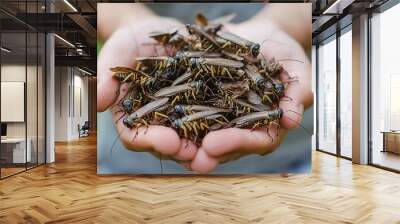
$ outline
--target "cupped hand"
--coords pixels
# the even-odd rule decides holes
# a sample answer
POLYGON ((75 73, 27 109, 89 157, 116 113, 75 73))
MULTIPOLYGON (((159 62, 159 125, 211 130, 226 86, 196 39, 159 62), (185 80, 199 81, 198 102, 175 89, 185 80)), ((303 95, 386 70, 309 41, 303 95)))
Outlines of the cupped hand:
POLYGON ((279 106, 284 112, 283 116, 280 121, 280 128, 272 124, 268 127, 260 128, 256 130, 233 128, 225 129, 211 132, 203 139, 201 147, 198 150, 194 159, 190 164, 190 168, 200 173, 208 173, 212 171, 221 163, 237 159, 250 154, 258 154, 263 155, 272 152, 279 146, 289 130, 297 128, 300 125, 304 108, 311 106, 313 99, 311 88, 311 66, 309 60, 301 46, 287 34, 283 32, 273 24, 267 21, 249 21, 244 23, 236 25, 225 25, 226 29, 238 35, 257 43, 261 44, 260 57, 264 56, 267 59, 276 58, 283 66, 285 71, 280 76, 281 80, 288 83, 285 93, 285 99, 280 102, 279 106), (294 80, 298 81, 290 82, 294 80))
POLYGON ((140 57, 166 55, 165 48, 155 44, 154 40, 148 37, 148 34, 153 31, 168 31, 178 27, 182 27, 182 24, 173 19, 160 17, 155 17, 150 19, 147 18, 143 21, 137 21, 131 25, 123 27, 116 31, 103 46, 98 59, 97 104, 97 109, 100 113, 110 108, 111 110, 113 119, 116 123, 116 128, 122 142, 126 148, 136 151, 147 151, 157 155, 164 155, 177 161, 182 161, 182 165, 188 167, 188 161, 193 159, 197 150, 197 146, 191 142, 185 139, 181 139, 173 129, 164 126, 150 125, 146 132, 144 128, 134 129, 129 129, 123 125, 122 119, 119 119, 123 114, 115 104, 127 94, 127 85, 122 85, 113 78, 110 69, 117 66, 122 66, 134 68, 136 64, 134 57, 140 57), (139 134, 134 139, 137 132, 139 134))

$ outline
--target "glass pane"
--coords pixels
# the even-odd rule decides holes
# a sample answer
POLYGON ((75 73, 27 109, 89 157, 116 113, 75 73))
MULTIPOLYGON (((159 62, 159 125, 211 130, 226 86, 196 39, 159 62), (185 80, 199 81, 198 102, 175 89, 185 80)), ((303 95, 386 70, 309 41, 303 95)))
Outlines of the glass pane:
POLYGON ((372 139, 372 163, 393 169, 400 170, 400 107, 399 103, 400 87, 400 64, 398 58, 398 54, 400 51, 400 42, 399 44, 400 33, 392 27, 398 27, 398 21, 400 21, 400 5, 397 5, 392 8, 380 14, 375 15, 372 19, 372 78, 371 82, 372 94, 371 105, 372 103, 371 119, 372 123, 371 127, 372 139))
POLYGON ((351 30, 341 35, 340 40, 340 67, 341 71, 340 76, 340 109, 341 131, 341 144, 340 149, 343 156, 351 158, 352 156, 352 34, 351 30))
POLYGON ((26 73, 26 32, 3 32, 1 35, 1 44, 2 48, 7 50, 1 50, 1 118, 2 128, 1 155, 2 177, 8 176, 21 171, 25 170, 26 161, 30 161, 31 156, 31 151, 26 151, 26 131, 25 108, 26 73))
POLYGON ((26 84, 27 92, 27 97, 26 101, 27 105, 26 109, 27 111, 27 141, 28 145, 27 149, 31 151, 30 156, 31 157, 27 165, 28 167, 32 167, 37 165, 38 156, 37 151, 38 150, 37 143, 37 134, 38 130, 37 119, 37 97, 38 99, 37 92, 37 77, 38 69, 37 65, 38 61, 38 57, 37 55, 38 51, 37 46, 38 37, 36 32, 28 32, 27 35, 27 60, 27 80, 26 84))
POLYGON ((336 41, 334 37, 333 40, 319 46, 318 51, 318 91, 319 89, 318 98, 318 146, 320 150, 326 151, 332 153, 336 153, 336 41))
POLYGON ((38 83, 38 145, 38 163, 41 164, 45 163, 45 56, 46 58, 45 49, 45 35, 39 32, 38 39, 38 75, 37 79, 38 83))

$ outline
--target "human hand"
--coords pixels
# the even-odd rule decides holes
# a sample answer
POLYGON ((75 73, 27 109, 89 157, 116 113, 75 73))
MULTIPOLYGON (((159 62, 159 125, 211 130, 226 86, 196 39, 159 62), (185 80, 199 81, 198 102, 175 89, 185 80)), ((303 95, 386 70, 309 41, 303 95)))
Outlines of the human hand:
POLYGON ((129 129, 124 126, 120 117, 123 116, 123 112, 118 112, 119 108, 111 106, 118 102, 127 94, 127 85, 122 85, 113 78, 110 68, 118 66, 122 66, 134 68, 136 63, 134 58, 161 55, 166 55, 165 47, 154 45, 155 41, 147 36, 151 31, 170 30, 183 25, 173 19, 153 16, 151 18, 147 18, 125 26, 119 29, 110 37, 101 50, 98 60, 97 103, 97 109, 100 113, 111 107, 113 120, 116 121, 116 128, 122 142, 127 149, 138 151, 147 151, 159 156, 164 155, 169 158, 179 161, 184 161, 180 163, 188 168, 189 163, 194 157, 198 147, 192 142, 185 139, 181 139, 173 129, 164 126, 150 125, 145 135, 144 128, 135 129, 129 129), (132 140, 137 132, 139 136, 132 140))
POLYGON ((265 56, 268 60, 274 58, 280 61, 287 73, 283 73, 279 76, 283 82, 289 82, 290 77, 295 77, 298 81, 289 83, 285 93, 289 100, 280 102, 279 106, 284 112, 283 116, 280 121, 280 128, 273 125, 255 130, 232 128, 215 131, 209 133, 205 137, 193 160, 190 164, 191 169, 200 173, 208 173, 215 169, 219 163, 225 162, 237 159, 250 154, 258 154, 263 155, 272 152, 279 146, 289 130, 297 128, 300 125, 304 108, 311 106, 313 99, 311 88, 311 66, 309 60, 300 45, 286 33, 282 31, 271 22, 261 20, 251 21, 236 25, 226 25, 225 28, 230 31, 254 42, 262 44, 259 57, 265 56), (284 60, 284 59, 298 60, 303 62, 284 60))

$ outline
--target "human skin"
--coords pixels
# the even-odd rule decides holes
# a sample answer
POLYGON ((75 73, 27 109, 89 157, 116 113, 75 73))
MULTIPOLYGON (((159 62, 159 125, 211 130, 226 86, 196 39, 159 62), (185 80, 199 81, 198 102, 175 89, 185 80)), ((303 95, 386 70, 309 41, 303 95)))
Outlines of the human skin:
MULTIPOLYGON (((281 101, 279 107, 283 109, 284 115, 280 121, 280 128, 271 125, 267 131, 266 127, 255 130, 232 128, 210 132, 203 140, 200 148, 186 139, 181 139, 173 129, 162 126, 151 125, 145 134, 144 128, 134 129, 127 129, 120 120, 116 124, 116 128, 125 147, 137 151, 148 151, 156 155, 161 154, 178 161, 188 169, 201 173, 208 173, 212 171, 221 163, 237 159, 249 154, 266 154, 276 149, 284 138, 288 130, 297 128, 301 121, 303 110, 312 104, 311 79, 310 63, 302 48, 297 41, 283 31, 271 20, 265 20, 260 16, 255 16, 255 18, 240 24, 226 24, 225 29, 255 42, 262 43, 261 54, 267 58, 284 59, 294 59, 299 61, 280 61, 289 75, 295 77, 298 81, 289 83, 285 93, 291 100, 281 101), (133 137, 138 130, 138 135, 133 141, 133 137), (229 139, 229 141, 220 141, 223 139, 229 139)), ((141 15, 144 19, 130 23, 126 23, 115 31, 104 45, 98 59, 98 111, 104 111, 110 107, 113 114, 113 118, 116 122, 121 116, 112 105, 119 101, 126 93, 126 86, 120 86, 119 82, 112 78, 111 68, 117 66, 135 67, 134 57, 145 56, 166 55, 164 47, 150 44, 155 42, 146 35, 152 31, 166 30, 183 26, 177 21, 171 18, 159 17, 150 12, 141 15)), ((281 78, 284 82, 289 80, 289 76, 281 73, 281 78)))

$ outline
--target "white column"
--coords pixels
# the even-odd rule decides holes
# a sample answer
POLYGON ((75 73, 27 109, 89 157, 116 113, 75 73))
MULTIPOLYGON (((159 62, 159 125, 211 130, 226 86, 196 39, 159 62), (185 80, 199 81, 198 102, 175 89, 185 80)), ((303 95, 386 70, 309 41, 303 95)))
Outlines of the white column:
POLYGON ((46 55, 47 66, 46 71, 46 106, 47 104, 46 111, 46 116, 47 114, 46 121, 46 140, 47 144, 46 153, 46 163, 51 163, 55 161, 55 147, 54 143, 55 129, 55 68, 55 55, 54 51, 55 46, 54 39, 54 34, 47 34, 46 39, 47 50, 46 55))
POLYGON ((352 29, 353 32, 352 37, 352 68, 353 72, 352 87, 353 100, 352 101, 352 159, 354 163, 363 164, 368 164, 368 38, 368 15, 361 15, 361 16, 353 20, 352 29))

